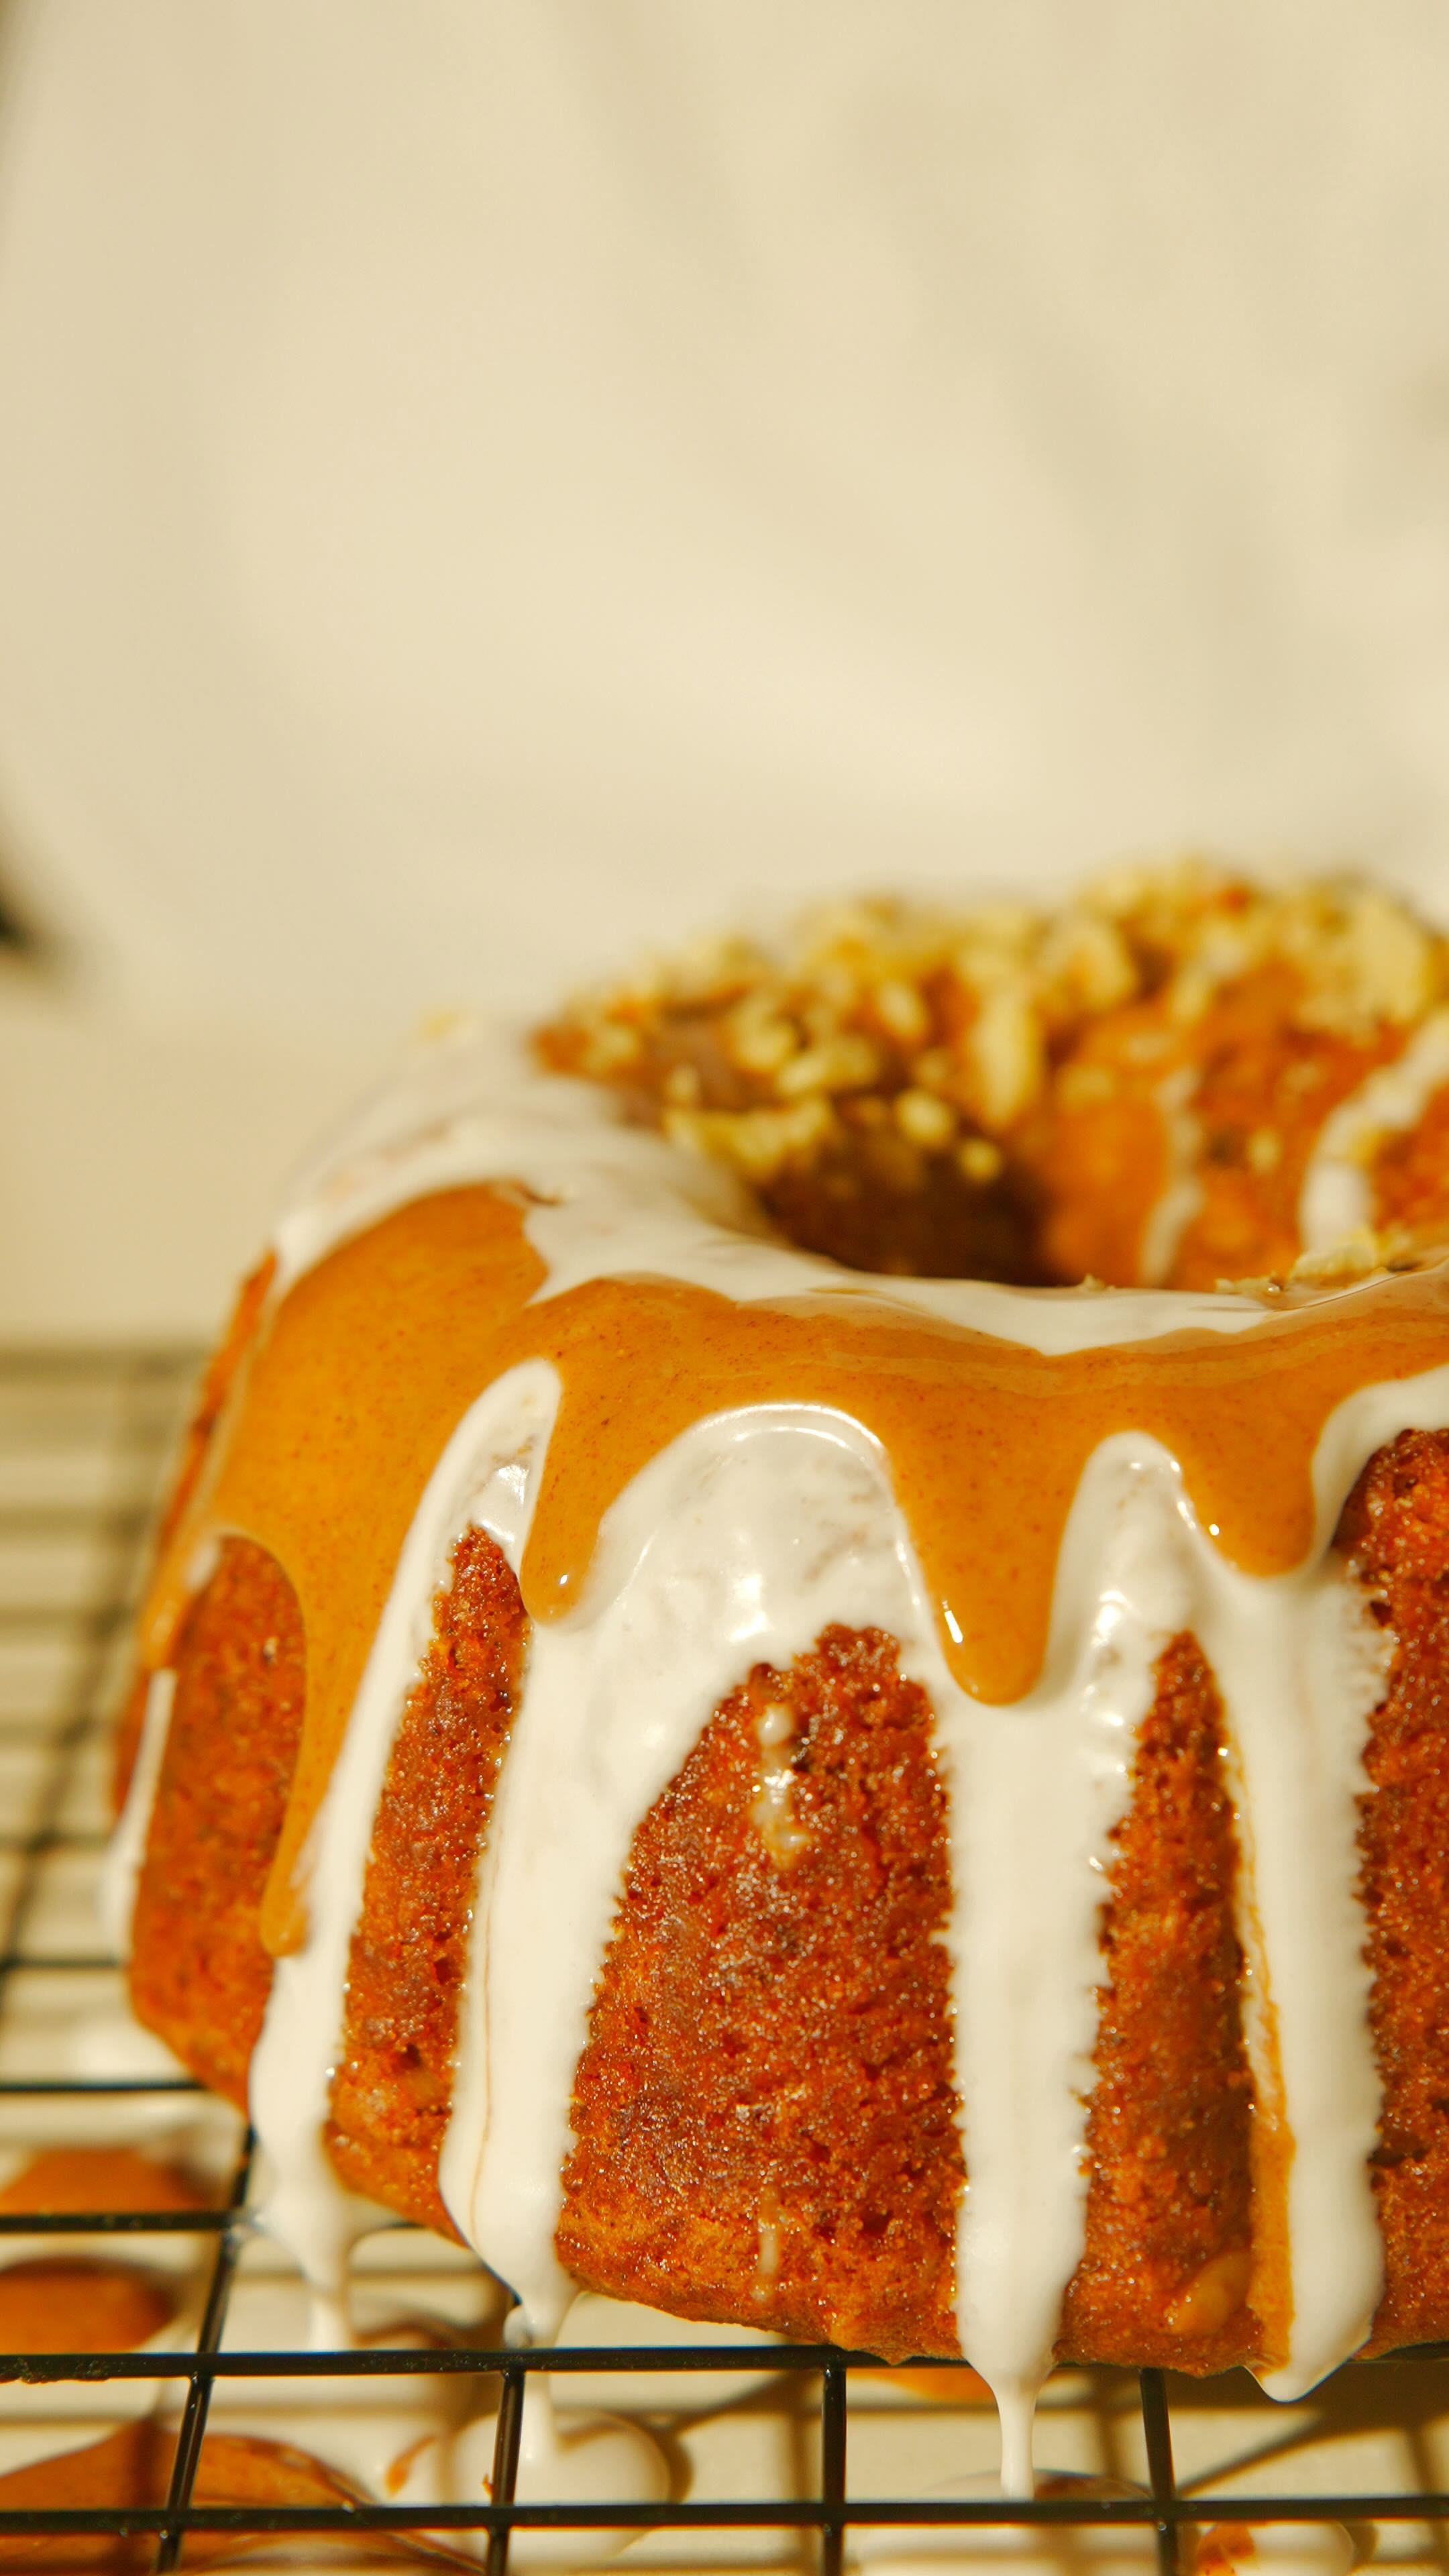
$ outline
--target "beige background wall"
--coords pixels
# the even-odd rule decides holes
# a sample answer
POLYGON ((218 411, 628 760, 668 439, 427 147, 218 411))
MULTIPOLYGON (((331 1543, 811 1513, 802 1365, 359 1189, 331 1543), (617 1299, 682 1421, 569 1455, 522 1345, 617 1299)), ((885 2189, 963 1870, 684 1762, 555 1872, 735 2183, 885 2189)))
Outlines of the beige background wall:
POLYGON ((0 808, 5 872, 70 943, 70 981, 53 994, 0 986, 0 1330, 203 1325, 261 1225, 275 1171, 376 1050, 431 1003, 540 997, 653 935, 838 881, 1029 880, 1183 840, 1371 863, 1435 900, 1449 841, 1449 16, 1432 0, 549 0, 12 0, 0 90, 0 808))

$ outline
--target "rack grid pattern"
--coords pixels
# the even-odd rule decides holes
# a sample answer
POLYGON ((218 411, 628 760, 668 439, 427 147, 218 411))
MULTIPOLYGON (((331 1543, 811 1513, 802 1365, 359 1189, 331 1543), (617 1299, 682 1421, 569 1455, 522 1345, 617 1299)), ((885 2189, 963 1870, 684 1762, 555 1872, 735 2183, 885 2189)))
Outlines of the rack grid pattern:
MULTIPOLYGON (((0 2214, 0 2239, 192 2238, 207 2263, 194 2343, 184 2352, 18 2353, 0 2360, 0 2378, 28 2384, 167 2383, 182 2400, 166 2502, 151 2507, 0 2509, 0 2542, 108 2533, 154 2536, 157 2569, 177 2567, 189 2535, 269 2536, 427 2534, 472 2542, 493 2576, 504 2576, 512 2532, 602 2528, 675 2533, 685 2558, 691 2533, 760 2530, 777 2533, 798 2564, 838 2576, 855 2530, 933 2525, 997 2526, 1070 2525, 1078 2532, 1151 2529, 1161 2576, 1175 2576, 1185 2533, 1213 2522, 1430 2526, 1431 2556, 1449 2564, 1449 2493, 1420 2481, 1401 2490, 1265 2493, 1183 2491, 1174 2474, 1171 2387, 1160 2371, 1137 2373, 1137 2403, 1150 2492, 1049 2495, 1032 2503, 851 2492, 847 2454, 851 2374, 879 2370, 869 2356, 810 2346, 771 2348, 763 2368, 815 2393, 815 2493, 605 2506, 516 2499, 528 2375, 667 2373, 684 2393, 695 2374, 762 2368, 760 2351, 722 2337, 692 2345, 567 2347, 541 2353, 461 2341, 444 2349, 230 2350, 225 2337, 240 2266, 254 2234, 252 2141, 242 2138, 222 2205, 204 2210, 0 2214), (422 2374, 491 2374, 500 2385, 489 2496, 465 2505, 220 2506, 197 2503, 194 2490, 213 2397, 221 2382, 324 2380, 336 2386, 422 2374)), ((25 2056, 37 2018, 12 2009, 22 1982, 116 1976, 104 1952, 47 1934, 48 1881, 58 1867, 93 1873, 104 1838, 104 1755, 156 1493, 184 1419, 198 1361, 194 1352, 0 1352, 0 1777, 12 1783, 0 1809, 0 2116, 22 2111, 39 2140, 49 2108, 104 2123, 108 2107, 202 2094, 189 2077, 153 2071, 76 2072, 25 2056)), ((1449 2359, 1449 2346, 1406 2357, 1419 2372, 1449 2359)), ((1352 2364, 1344 2379, 1395 2368, 1352 2364)))

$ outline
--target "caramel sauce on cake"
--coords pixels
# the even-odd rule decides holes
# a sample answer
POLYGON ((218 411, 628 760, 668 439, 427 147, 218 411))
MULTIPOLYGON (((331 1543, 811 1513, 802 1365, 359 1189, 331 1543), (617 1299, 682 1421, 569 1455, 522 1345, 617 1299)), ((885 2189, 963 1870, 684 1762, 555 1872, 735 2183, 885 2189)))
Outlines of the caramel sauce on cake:
POLYGON ((331 1771, 407 1528, 441 1448, 479 1389, 530 1357, 558 1368, 564 1397, 520 1581, 530 1617, 555 1621, 582 1599, 602 1517, 645 1464, 692 1425, 735 1406, 810 1405, 847 1415, 879 1439, 932 1591, 948 1665, 973 1698, 1004 1704, 1029 1692, 1043 1664, 1062 1529, 1088 1457, 1112 1433, 1130 1428, 1158 1441, 1179 1464, 1195 1514, 1231 1562, 1259 1577, 1286 1573, 1305 1556, 1314 1532, 1313 1457, 1329 1414, 1357 1389, 1415 1376, 1449 1360, 1449 1286, 1439 1272, 1367 1284, 1352 1299, 1351 1316, 1310 1305, 1230 1335, 1190 1331, 1144 1344, 1051 1356, 898 1310, 866 1292, 747 1305, 668 1281, 603 1280, 534 1305, 545 1275, 510 1201, 482 1188, 415 1200, 327 1257, 282 1300, 239 1385, 218 1469, 175 1531, 145 1624, 150 1657, 166 1662, 188 1594, 188 1570, 214 1536, 244 1536, 288 1569, 307 1641, 308 1695, 301 1744, 262 1919, 267 1946, 285 1950, 303 1937, 291 1877, 331 1771))

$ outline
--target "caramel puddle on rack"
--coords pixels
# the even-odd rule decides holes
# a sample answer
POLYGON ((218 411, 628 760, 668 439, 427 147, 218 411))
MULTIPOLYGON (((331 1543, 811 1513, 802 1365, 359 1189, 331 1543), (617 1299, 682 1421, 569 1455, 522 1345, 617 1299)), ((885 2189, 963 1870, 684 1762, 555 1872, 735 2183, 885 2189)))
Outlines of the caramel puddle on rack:
POLYGON ((62 2147, 43 2150, 27 2162, 0 2190, 0 2214, 48 2216, 114 2212, 158 2214, 201 2212, 217 2205, 179 2164, 156 2160, 128 2147, 62 2147))
MULTIPOLYGON (((171 2287, 137 2268, 89 2260, 40 2258, 0 2268, 0 2351, 41 2353, 132 2351, 160 2331, 176 2312, 171 2287)), ((40 2151, 0 2191, 0 2213, 42 2216, 129 2211, 192 2213, 218 2205, 181 2166, 126 2148, 64 2147, 40 2151)), ((102 2440, 0 2476, 0 2511, 158 2507, 168 2500, 175 2431, 149 2420, 126 2425, 102 2440)), ((256 2438, 208 2433, 192 2498, 199 2506, 343 2507, 372 2500, 306 2451, 256 2438)), ((0 2535, 0 2563, 94 2571, 104 2576, 137 2576, 154 2563, 155 2535, 0 2535)), ((184 2564, 207 2566, 268 2547, 266 2534, 199 2534, 187 2541, 184 2564)), ((376 2533, 368 2545, 409 2559, 459 2564, 456 2554, 416 2534, 376 2533)), ((312 2540, 355 2547, 355 2534, 312 2534, 312 2540)))
POLYGON ((10 2354, 133 2351, 159 2333, 176 2314, 176 2301, 168 2285, 153 2275, 128 2266, 83 2259, 38 2258, 0 2267, 0 2350, 10 2354))
MULTIPOLYGON (((57 2251, 0 2267, 0 2350, 12 2353, 132 2351, 161 2331, 175 2315, 177 2303, 172 2285, 137 2264, 57 2251)), ((207 2207, 207 2200, 184 2170, 125 2148, 67 2147, 45 2150, 28 2161, 0 2191, 0 2213, 13 2216, 99 2215, 113 2211, 186 2214, 207 2207)))
POLYGON ((882 1442, 937 1610, 943 1649, 961 1685, 985 1703, 1013 1703, 1031 1690, 1043 1662, 1062 1532, 1086 1462, 1105 1437, 1127 1428, 1156 1439, 1178 1463, 1195 1510, 1231 1562, 1254 1575, 1284 1574, 1304 1558, 1314 1535, 1313 1456, 1326 1419, 1352 1392, 1449 1362, 1449 1283, 1440 1269, 1371 1284, 1352 1298, 1352 1330, 1317 1306, 1265 1312, 1262 1324, 1231 1336, 1202 1330, 1053 1356, 917 1313, 863 1288, 749 1304, 668 1279, 603 1277, 534 1303, 547 1275, 515 1204, 477 1185, 415 1200, 330 1252, 265 1315, 236 1377, 201 1477, 163 1557, 143 1622, 145 1662, 166 1665, 208 1542, 232 1532, 267 1549, 295 1586, 307 1640, 309 1689, 302 1742, 262 1914, 263 1941, 278 1954, 298 1947, 306 1930, 294 1872, 336 1757, 418 1499, 457 1424, 482 1390, 515 1364, 542 1357, 558 1370, 564 1391, 521 1574, 525 1605, 536 1620, 565 1616, 581 1598, 603 1515, 646 1464, 693 1424, 720 1411, 785 1404, 823 1406, 861 1423, 882 1442))
MULTIPOLYGON (((174 2452, 175 2432, 150 2420, 129 2424, 99 2442, 0 2476, 0 2511, 158 2507, 166 2504, 174 2452)), ((349 2507, 372 2500, 306 2452, 255 2438, 207 2433, 191 2501, 205 2507, 349 2507)), ((135 2535, 0 2535, 0 2563, 95 2572, 95 2576, 138 2576, 155 2563, 155 2532, 135 2535)), ((183 2564, 193 2569, 275 2548, 296 2547, 295 2534, 200 2533, 187 2537, 183 2564)), ((369 2551, 453 2566, 478 2564, 419 2534, 373 2530, 365 2536, 369 2551)), ((341 2530, 307 2534, 308 2549, 329 2545, 356 2552, 360 2535, 341 2530)))

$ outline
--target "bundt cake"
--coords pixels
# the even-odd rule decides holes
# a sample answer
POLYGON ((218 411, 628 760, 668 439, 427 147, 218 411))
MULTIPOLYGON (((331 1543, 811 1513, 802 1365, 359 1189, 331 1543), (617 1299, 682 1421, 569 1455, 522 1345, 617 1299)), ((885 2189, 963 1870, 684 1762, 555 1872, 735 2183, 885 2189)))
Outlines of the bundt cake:
POLYGON ((1266 893, 1200 865, 1110 880, 1061 912, 857 906, 810 924, 790 950, 702 950, 506 1041, 458 1023, 432 1036, 296 1189, 206 1385, 143 1615, 109 1888, 138 2015, 204 2080, 252 2110, 273 2175, 268 2219, 325 2288, 374 2202, 466 2239, 516 2294, 527 2332, 553 2332, 574 2287, 897 2356, 966 2354, 1017 2413, 1055 2356, 1211 2371, 1245 2362, 1278 2394, 1301 2392, 1351 2352, 1449 2334, 1449 1277, 1449 961, 1441 941, 1380 892, 1317 884, 1266 893))

